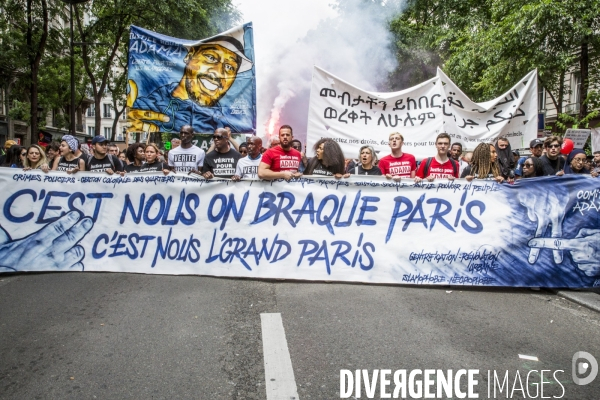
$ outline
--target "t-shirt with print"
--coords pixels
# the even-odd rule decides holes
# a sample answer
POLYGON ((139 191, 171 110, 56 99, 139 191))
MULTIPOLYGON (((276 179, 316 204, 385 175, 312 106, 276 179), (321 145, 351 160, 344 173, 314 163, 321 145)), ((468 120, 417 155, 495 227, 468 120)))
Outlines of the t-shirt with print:
POLYGON ((256 159, 251 159, 249 155, 240 159, 237 164, 235 175, 243 179, 258 179, 258 167, 262 159, 262 154, 259 154, 256 159))
POLYGON ((389 175, 404 177, 410 177, 412 172, 417 169, 415 157, 412 155, 407 153, 403 153, 401 157, 393 157, 393 155, 389 155, 384 157, 379 161, 378 166, 383 175, 391 174, 389 175))
POLYGON ((168 152, 168 162, 169 166, 174 167, 175 172, 182 172, 187 173, 193 170, 201 171, 205 157, 205 151, 196 146, 192 146, 186 149, 180 146, 168 152))
POLYGON ((360 163, 353 168, 349 171, 350 174, 357 175, 363 175, 380 176, 383 174, 378 166, 372 166, 372 168, 367 170, 364 169, 360 163))
POLYGON ((86 163, 86 171, 95 172, 104 172, 108 169, 112 169, 114 173, 115 172, 123 172, 124 170, 122 165, 117 158, 107 153, 104 158, 100 159, 93 156, 88 159, 86 163))
POLYGON ((142 164, 142 165, 137 172, 161 172, 165 169, 170 169, 168 165, 164 163, 159 161, 156 161, 150 164, 146 163, 142 164))
POLYGON ((454 173, 453 161, 449 158, 442 164, 439 163, 435 157, 433 157, 430 164, 427 177, 424 174, 425 167, 428 159, 423 159, 416 174, 416 176, 424 179, 429 177, 436 178, 459 178, 459 169, 456 165, 456 173, 454 173))
MULTIPOLYGON (((460 176, 461 178, 465 178, 472 175, 472 166, 468 165, 461 174, 460 176)), ((473 175, 475 179, 491 180, 495 180, 495 175, 494 177, 493 173, 489 173, 487 176, 483 177, 478 174, 473 175)))
POLYGON ((270 166, 270 170, 275 172, 288 171, 297 172, 301 161, 301 153, 291 147, 289 151, 284 151, 280 146, 276 146, 269 149, 262 155, 262 162, 267 164, 270 166))
POLYGON ((130 173, 135 173, 140 172, 141 165, 139 166, 137 166, 133 163, 126 165, 124 167, 125 172, 130 173))
POLYGON ((61 156, 58 163, 57 170, 59 171, 63 171, 67 172, 79 167, 79 163, 80 159, 79 157, 75 158, 71 161, 67 161, 66 158, 61 156))
POLYGON ((215 150, 212 151, 206 155, 202 171, 203 173, 210 172, 216 177, 225 178, 231 178, 235 173, 238 160, 242 157, 241 154, 231 147, 226 153, 220 153, 215 150))
POLYGON ((320 161, 317 161, 317 162, 314 167, 311 175, 324 176, 333 176, 334 174, 328 170, 322 165, 320 161))

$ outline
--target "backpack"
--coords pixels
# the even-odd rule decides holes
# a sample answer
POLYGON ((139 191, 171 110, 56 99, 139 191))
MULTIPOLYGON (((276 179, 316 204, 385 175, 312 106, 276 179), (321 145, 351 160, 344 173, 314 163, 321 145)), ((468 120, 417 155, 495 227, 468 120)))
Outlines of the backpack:
MULTIPOLYGON (((423 177, 427 178, 429 174, 429 169, 433 159, 433 157, 430 157, 426 159, 426 163, 424 168, 424 172, 423 177)), ((448 158, 451 162, 453 170, 453 176, 457 176, 458 174, 459 169, 458 164, 456 161, 451 158, 448 158)))
MULTIPOLYGON (((115 165, 115 163, 113 159, 113 155, 111 154, 107 154, 108 157, 112 168, 113 172, 116 172, 115 165)), ((86 162, 86 171, 90 171, 91 161, 91 160, 94 156, 93 155, 89 155, 86 162)))

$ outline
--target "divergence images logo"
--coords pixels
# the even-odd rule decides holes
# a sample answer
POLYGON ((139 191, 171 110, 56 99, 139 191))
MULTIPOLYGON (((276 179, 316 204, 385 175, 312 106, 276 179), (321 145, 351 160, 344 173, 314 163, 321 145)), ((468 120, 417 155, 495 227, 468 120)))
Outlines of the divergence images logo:
POLYGON ((589 353, 583 351, 579 351, 574 354, 572 360, 572 377, 575 384, 580 385, 586 385, 592 382, 596 377, 598 373, 598 363, 596 359, 589 353), (581 377, 589 373, 586 377, 581 377))

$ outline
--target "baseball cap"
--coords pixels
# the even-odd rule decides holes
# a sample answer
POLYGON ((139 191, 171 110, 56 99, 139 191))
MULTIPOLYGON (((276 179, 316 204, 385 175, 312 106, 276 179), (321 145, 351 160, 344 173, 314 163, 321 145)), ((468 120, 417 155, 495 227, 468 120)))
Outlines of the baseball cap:
POLYGON ((538 138, 534 139, 530 142, 530 148, 533 148, 539 145, 542 145, 543 147, 544 141, 542 139, 538 138))
POLYGON ((242 60, 237 73, 241 73, 250 70, 254 64, 245 54, 245 48, 246 46, 244 37, 245 33, 244 26, 241 25, 219 34, 215 36, 186 44, 184 45, 188 50, 194 47, 205 44, 217 44, 238 55, 242 60))
POLYGON ((92 144, 102 143, 108 140, 103 136, 101 135, 97 135, 99 136, 95 136, 92 140, 92 144))

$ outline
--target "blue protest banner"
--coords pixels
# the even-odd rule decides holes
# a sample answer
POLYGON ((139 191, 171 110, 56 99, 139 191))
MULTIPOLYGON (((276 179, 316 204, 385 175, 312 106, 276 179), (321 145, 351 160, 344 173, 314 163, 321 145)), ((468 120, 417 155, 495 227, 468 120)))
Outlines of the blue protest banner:
POLYGON ((427 284, 497 286, 586 287, 600 286, 600 179, 576 176, 523 179, 512 185, 482 180, 433 181, 419 184, 389 181, 382 177, 354 177, 340 180, 305 177, 291 182, 205 180, 179 174, 168 175, 134 174, 123 177, 84 173, 72 175, 1 168, 0 173, 0 271, 108 271, 165 274, 191 274, 237 277, 348 281, 372 283, 427 284))
POLYGON ((183 125, 191 125, 196 133, 212 133, 216 128, 229 127, 235 133, 254 133, 256 129, 256 90, 252 23, 247 23, 212 37, 200 40, 186 40, 170 37, 131 25, 129 47, 128 74, 129 92, 128 97, 130 132, 178 132, 183 125))

